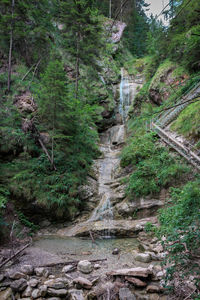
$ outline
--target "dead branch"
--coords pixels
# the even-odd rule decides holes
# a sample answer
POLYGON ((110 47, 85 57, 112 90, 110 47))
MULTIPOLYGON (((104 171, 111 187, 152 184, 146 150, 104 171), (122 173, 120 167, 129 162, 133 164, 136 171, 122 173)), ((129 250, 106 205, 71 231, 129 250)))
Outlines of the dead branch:
POLYGON ((9 258, 4 261, 4 262, 0 264, 0 268, 6 264, 7 263, 14 258, 28 247, 30 246, 30 243, 28 243, 28 244, 23 247, 23 248, 18 251, 13 255, 9 258))

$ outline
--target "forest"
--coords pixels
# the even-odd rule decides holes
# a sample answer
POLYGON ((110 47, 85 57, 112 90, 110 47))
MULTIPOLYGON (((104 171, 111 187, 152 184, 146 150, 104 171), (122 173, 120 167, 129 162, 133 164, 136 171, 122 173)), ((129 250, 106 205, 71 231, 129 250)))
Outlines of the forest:
MULTIPOLYGON (((0 242, 3 247, 19 243, 28 236, 34 237, 42 229, 41 222, 57 226, 76 224, 88 216, 95 207, 83 191, 85 186, 90 186, 90 182, 100 182, 99 173, 94 170, 95 162, 101 160, 107 153, 102 148, 102 137, 113 128, 125 124, 126 137, 122 144, 114 141, 111 146, 119 149, 120 164, 116 167, 120 180, 118 185, 124 188, 125 197, 120 200, 113 200, 114 219, 122 221, 133 220, 156 216, 158 223, 148 221, 144 227, 144 231, 150 239, 157 238, 166 253, 162 262, 166 270, 164 278, 165 293, 171 295, 169 299, 200 299, 200 282, 199 278, 200 260, 200 126, 200 0, 171 0, 161 11, 159 16, 149 15, 149 4, 144 0, 1 0, 0 5, 0 242), (123 92, 118 86, 127 78, 132 82, 142 82, 131 99, 125 122, 119 118, 118 106, 123 92), (156 129, 157 125, 178 140, 179 147, 186 147, 193 154, 176 152, 170 143, 164 141, 156 129), (136 204, 143 199, 159 199, 164 192, 164 205, 156 207, 155 211, 141 213, 142 208, 136 204), (120 201, 127 204, 128 209, 115 212, 120 201), (175 117, 168 122, 173 107, 180 108, 175 117), (162 116, 166 123, 161 127, 162 116)), ((95 201, 99 200, 100 193, 96 192, 95 201)), ((96 297, 84 299, 105 299, 96 297)), ((117 297, 108 299, 127 299, 117 297)), ((4 290, 0 284, 0 293, 4 290)))

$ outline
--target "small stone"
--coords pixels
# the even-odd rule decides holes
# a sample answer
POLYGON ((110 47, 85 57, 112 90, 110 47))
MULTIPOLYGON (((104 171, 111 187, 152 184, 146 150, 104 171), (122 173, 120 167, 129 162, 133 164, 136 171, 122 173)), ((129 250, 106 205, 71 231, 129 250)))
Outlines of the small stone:
POLYGON ((27 286, 27 281, 23 278, 21 278, 21 279, 13 281, 10 285, 10 286, 12 289, 13 290, 17 292, 19 291, 20 292, 25 290, 27 286))
POLYGON ((30 297, 32 293, 32 289, 29 285, 25 290, 22 295, 24 297, 30 297))
POLYGON ((70 299, 71 300, 84 300, 83 291, 81 290, 74 289, 69 291, 70 299))
POLYGON ((21 268, 21 272, 27 275, 32 275, 34 270, 33 266, 31 265, 23 265, 21 268))
POLYGON ((39 287, 40 293, 41 293, 41 297, 45 297, 47 293, 47 286, 45 285, 43 285, 39 287))
POLYGON ((66 296, 68 292, 67 293, 67 289, 58 289, 48 288, 47 291, 50 296, 56 296, 61 297, 66 296))
POLYGON ((39 298, 41 295, 41 293, 39 289, 34 289, 32 293, 32 298, 35 299, 39 298))
POLYGON ((6 290, 0 292, 0 299, 3 300, 10 300, 12 295, 12 291, 11 288, 7 288, 6 290))
POLYGON ((98 269, 101 268, 100 264, 95 264, 94 267, 94 269, 98 269))
POLYGON ((160 287, 156 285, 151 284, 147 286, 146 291, 149 293, 158 293, 160 291, 160 287))
POLYGON ((53 275, 49 275, 49 279, 55 279, 55 276, 53 275))
POLYGON ((25 278, 26 276, 26 275, 18 271, 10 270, 8 272, 8 277, 12 279, 16 279, 25 278))
POLYGON ((77 287, 88 289, 91 289, 92 287, 92 282, 87 279, 82 277, 77 277, 79 278, 75 278, 73 281, 73 283, 77 285, 77 287))
POLYGON ((31 287, 36 287, 38 285, 39 281, 38 279, 33 278, 28 281, 28 285, 31 287))
POLYGON ((135 258, 135 260, 141 262, 145 263, 149 263, 151 261, 151 257, 150 254, 146 253, 139 253, 135 258))
POLYGON ((51 298, 47 298, 47 300, 60 300, 62 298, 56 297, 49 297, 51 298))
POLYGON ((115 248, 112 252, 113 255, 118 255, 119 253, 120 252, 118 248, 115 248))
POLYGON ((52 279, 44 282, 45 285, 50 288, 57 289, 62 289, 66 287, 66 283, 63 282, 62 278, 55 278, 57 279, 52 279))
POLYGON ((126 276, 125 279, 126 280, 130 283, 131 283, 135 286, 139 287, 143 287, 147 286, 147 283, 137 278, 126 276))
POLYGON ((68 266, 64 266, 62 270, 63 273, 66 273, 71 272, 76 269, 75 268, 73 265, 66 265, 68 266))
POLYGON ((119 300, 136 300, 136 298, 128 288, 120 288, 119 293, 119 300))
POLYGON ((165 269, 164 271, 160 271, 156 274, 156 278, 159 280, 163 279, 165 277, 166 273, 165 269))
POLYGON ((92 267, 91 261, 90 263, 88 260, 82 260, 84 261, 79 261, 77 268, 78 270, 79 271, 86 274, 91 273, 93 268, 92 267))
POLYGON ((35 267, 35 272, 37 276, 42 277, 40 276, 48 277, 49 274, 48 270, 44 269, 46 268, 41 267, 37 267, 36 269, 35 267))

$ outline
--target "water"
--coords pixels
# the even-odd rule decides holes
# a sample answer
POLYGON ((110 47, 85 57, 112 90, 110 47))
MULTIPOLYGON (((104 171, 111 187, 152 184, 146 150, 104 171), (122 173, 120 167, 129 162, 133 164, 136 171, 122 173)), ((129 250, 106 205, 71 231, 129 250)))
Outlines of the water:
POLYGON ((123 123, 125 123, 128 113, 129 108, 130 108, 131 101, 130 100, 130 88, 129 79, 128 75, 126 75, 123 68, 121 70, 121 75, 120 92, 120 97, 119 112, 122 117, 123 123))

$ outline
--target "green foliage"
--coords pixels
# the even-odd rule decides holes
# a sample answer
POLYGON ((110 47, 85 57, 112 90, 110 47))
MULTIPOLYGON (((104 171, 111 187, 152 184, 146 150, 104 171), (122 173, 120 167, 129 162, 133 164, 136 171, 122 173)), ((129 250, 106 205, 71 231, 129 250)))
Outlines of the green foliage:
POLYGON ((200 245, 200 234, 199 225, 200 219, 199 215, 200 205, 200 181, 199 176, 194 182, 188 182, 182 189, 172 188, 171 191, 171 200, 168 206, 161 210, 159 218, 161 225, 157 233, 160 237, 164 235, 166 239, 163 243, 164 248, 168 253, 165 263, 168 264, 167 281, 173 279, 174 272, 181 273, 182 278, 191 274, 193 275, 196 281, 198 280, 199 268, 195 263, 194 257, 198 252, 200 245))
POLYGON ((155 232, 156 228, 155 227, 151 222, 147 222, 146 224, 145 222, 144 230, 146 233, 150 233, 155 232))
POLYGON ((27 217, 20 211, 17 212, 18 218, 23 225, 29 228, 30 228, 31 231, 34 232, 38 230, 39 230, 39 226, 37 225, 36 225, 27 219, 27 217))

